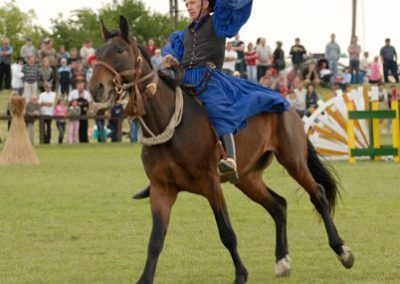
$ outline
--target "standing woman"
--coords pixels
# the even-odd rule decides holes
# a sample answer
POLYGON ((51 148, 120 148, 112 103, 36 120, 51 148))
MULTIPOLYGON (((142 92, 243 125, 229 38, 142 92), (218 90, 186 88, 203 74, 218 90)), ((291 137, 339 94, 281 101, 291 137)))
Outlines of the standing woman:
POLYGON ((247 72, 247 76, 249 80, 255 83, 257 83, 257 52, 255 51, 253 43, 249 42, 247 47, 247 51, 245 54, 245 59, 247 72))
POLYGON ((228 158, 220 161, 219 166, 220 173, 232 175, 237 173, 235 147, 233 135, 241 128, 246 126, 247 119, 262 112, 281 112, 287 110, 289 104, 277 92, 242 79, 223 74, 221 70, 224 60, 224 56, 226 39, 237 35, 240 29, 246 22, 250 15, 252 7, 252 0, 239 0, 235 1, 221 0, 185 0, 186 7, 192 22, 185 30, 174 32, 170 37, 174 57, 182 63, 184 70, 183 85, 196 86, 195 90, 204 106, 211 122, 224 145, 228 158))

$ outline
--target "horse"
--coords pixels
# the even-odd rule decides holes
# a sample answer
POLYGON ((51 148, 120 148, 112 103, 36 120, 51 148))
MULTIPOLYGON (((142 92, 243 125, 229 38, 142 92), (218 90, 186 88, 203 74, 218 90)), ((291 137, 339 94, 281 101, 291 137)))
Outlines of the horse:
MULTIPOLYGON (((170 218, 171 209, 175 202, 179 192, 185 191, 206 197, 214 214, 221 241, 230 253, 235 269, 235 283, 243 283, 247 281, 248 273, 237 249, 237 239, 231 224, 221 185, 221 181, 217 166, 221 153, 218 140, 204 110, 195 99, 187 95, 179 95, 179 88, 175 88, 164 75, 154 70, 144 50, 129 33, 128 23, 125 18, 120 16, 119 30, 109 31, 101 20, 101 28, 105 44, 97 51, 97 64, 94 68, 89 87, 95 102, 105 107, 110 107, 118 99, 128 96, 127 115, 139 118, 143 129, 143 139, 164 137, 166 127, 173 133, 164 141, 156 141, 154 146, 143 145, 141 157, 146 174, 150 182, 150 204, 152 216, 152 229, 148 245, 147 257, 143 272, 137 283, 153 283, 158 259, 162 250, 170 218), (181 119, 170 129, 172 117, 176 117, 177 112, 181 112, 181 119), (183 104, 183 109, 179 111, 177 101, 179 96, 183 104)), ((262 179, 263 172, 270 164, 274 156, 296 182, 306 190, 312 203, 322 219, 327 233, 329 245, 345 268, 352 268, 354 261, 354 257, 349 247, 345 246, 333 222, 332 215, 340 192, 337 180, 331 168, 321 161, 315 149, 305 134, 302 121, 293 109, 280 113, 262 113, 248 119, 247 126, 239 130, 234 137, 237 148, 237 162, 239 179, 235 186, 253 201, 264 207, 274 220, 276 232, 275 255, 275 275, 280 276, 290 276, 287 237, 287 201, 270 188, 262 179)))

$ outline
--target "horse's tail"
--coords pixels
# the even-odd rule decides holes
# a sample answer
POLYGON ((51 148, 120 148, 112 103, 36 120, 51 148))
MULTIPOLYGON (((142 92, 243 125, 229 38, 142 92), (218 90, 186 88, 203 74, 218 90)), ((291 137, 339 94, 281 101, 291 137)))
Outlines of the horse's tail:
POLYGON ((325 191, 326 197, 329 203, 329 209, 332 214, 335 210, 337 197, 340 195, 339 188, 340 184, 337 178, 337 175, 333 167, 329 164, 320 160, 319 156, 310 140, 307 137, 308 158, 307 163, 310 171, 312 175, 316 182, 324 187, 325 191))

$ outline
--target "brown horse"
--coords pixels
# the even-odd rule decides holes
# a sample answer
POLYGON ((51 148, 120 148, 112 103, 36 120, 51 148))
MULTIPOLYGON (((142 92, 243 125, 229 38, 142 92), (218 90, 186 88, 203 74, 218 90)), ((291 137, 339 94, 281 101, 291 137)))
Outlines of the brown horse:
MULTIPOLYGON (((311 201, 322 218, 326 229, 330 246, 347 269, 353 266, 354 258, 349 248, 345 246, 336 229, 331 216, 338 193, 337 183, 329 170, 319 159, 312 145, 308 140, 303 129, 302 121, 294 111, 280 113, 263 113, 249 119, 246 127, 238 131, 235 137, 239 177, 239 182, 234 185, 252 200, 265 208, 274 220, 276 228, 275 274, 279 276, 287 276, 290 272, 286 227, 286 201, 263 182, 262 175, 274 156, 286 168, 289 173, 309 194, 311 201)), ((235 267, 235 283, 246 283, 248 273, 238 253, 236 236, 231 225, 221 186, 221 182, 217 167, 220 156, 220 150, 217 139, 202 107, 191 97, 184 95, 182 100, 184 105, 182 118, 171 139, 161 144, 153 146, 142 146, 142 161, 151 186, 150 197, 153 225, 148 247, 147 261, 138 283, 153 283, 157 261, 162 249, 169 221, 171 209, 180 191, 187 191, 204 196, 208 201, 214 213, 221 240, 230 253, 235 267)), ((102 23, 102 30, 105 43, 98 51, 97 55, 99 62, 94 71, 90 86, 95 101, 108 105, 123 93, 130 94, 127 110, 131 115, 140 116, 142 122, 156 135, 163 133, 176 109, 176 90, 167 84, 166 80, 154 71, 143 50, 129 34, 128 25, 124 17, 120 17, 120 31, 109 32, 102 23), (157 88, 150 88, 151 84, 157 82, 157 88)), ((144 137, 150 137, 149 131, 143 130, 144 137)))

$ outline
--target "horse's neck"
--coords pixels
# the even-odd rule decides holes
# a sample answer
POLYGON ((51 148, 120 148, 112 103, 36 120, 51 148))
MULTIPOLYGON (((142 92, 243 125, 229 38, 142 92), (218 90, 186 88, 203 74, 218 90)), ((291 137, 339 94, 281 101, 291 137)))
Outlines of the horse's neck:
POLYGON ((146 114, 142 118, 151 131, 156 135, 162 132, 167 126, 175 110, 175 90, 171 89, 165 84, 161 78, 160 78, 158 83, 157 90, 154 96, 145 103, 145 108, 146 114))

